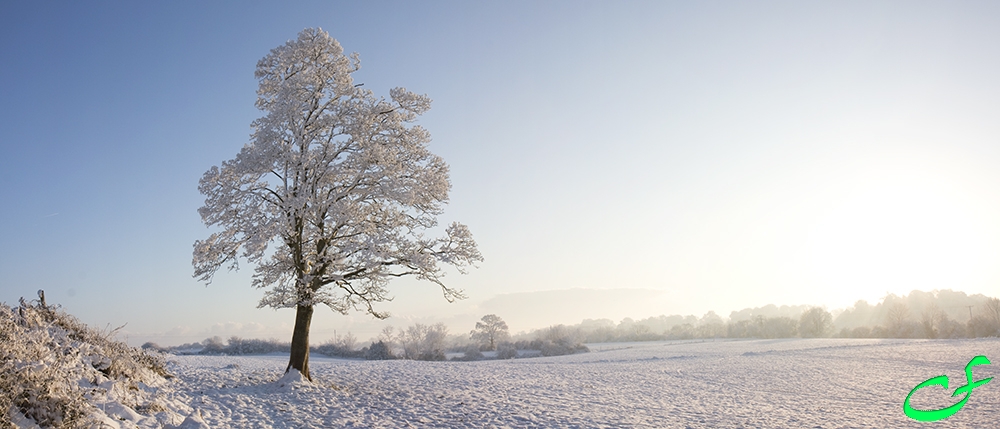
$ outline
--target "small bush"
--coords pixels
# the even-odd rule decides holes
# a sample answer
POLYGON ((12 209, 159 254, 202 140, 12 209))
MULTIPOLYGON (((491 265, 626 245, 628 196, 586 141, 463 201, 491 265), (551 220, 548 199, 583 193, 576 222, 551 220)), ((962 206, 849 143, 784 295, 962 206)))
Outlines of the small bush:
POLYGON ((995 322, 989 318, 977 315, 970 320, 967 324, 968 328, 967 329, 971 337, 994 337, 1000 335, 1000 328, 997 327, 995 322))
POLYGON ((408 328, 404 331, 400 330, 398 342, 401 344, 403 351, 403 357, 407 359, 426 360, 445 360, 445 342, 447 338, 447 327, 441 323, 429 326, 418 323, 408 328))
POLYGON ((276 353, 288 353, 290 350, 290 343, 283 343, 276 339, 245 339, 235 336, 231 337, 226 344, 220 337, 216 336, 202 341, 203 349, 197 354, 210 355, 250 355, 276 353))
POLYGON ((873 331, 870 327, 864 326, 860 326, 851 330, 850 334, 851 338, 869 338, 873 336, 873 331))
POLYGON ((574 345, 558 342, 544 341, 541 345, 540 349, 543 356, 557 356, 590 351, 587 347, 581 344, 574 344, 574 345))
POLYGON ((484 354, 479 350, 479 346, 474 345, 470 345, 465 348, 463 357, 453 360, 468 361, 477 361, 485 359, 484 354))
POLYGON ((507 342, 503 342, 498 345, 497 350, 497 359, 509 359, 516 358, 518 355, 516 347, 511 343, 507 342))
POLYGON ((430 361, 442 361, 447 360, 443 350, 431 350, 433 351, 428 351, 422 352, 419 356, 418 354, 417 360, 430 361))
POLYGON ((389 346, 383 341, 374 342, 365 352, 363 357, 367 360, 386 360, 395 359, 395 357, 391 351, 389 346))
POLYGON ((344 336, 337 336, 320 346, 312 348, 312 351, 332 357, 360 358, 365 356, 366 351, 356 350, 356 338, 349 333, 344 336))

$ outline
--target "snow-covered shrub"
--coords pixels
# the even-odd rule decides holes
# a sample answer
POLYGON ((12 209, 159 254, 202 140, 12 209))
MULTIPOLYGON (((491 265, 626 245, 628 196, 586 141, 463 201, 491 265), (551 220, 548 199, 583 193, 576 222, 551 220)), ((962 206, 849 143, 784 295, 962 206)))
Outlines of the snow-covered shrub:
POLYGON ((429 326, 418 323, 410 327, 405 331, 400 331, 399 341, 402 345, 405 359, 428 360, 445 360, 445 343, 447 339, 447 327, 442 323, 429 326))
MULTIPOLYGON (((786 316, 768 317, 761 315, 756 315, 750 319, 731 322, 726 326, 726 335, 731 338, 789 338, 797 335, 800 321, 786 316)), ((683 336, 675 335, 673 328, 667 338, 672 339, 706 338, 697 335, 683 336)), ((827 326, 823 325, 825 330, 827 326)))
MULTIPOLYGON (((290 344, 286 342, 282 342, 276 339, 244 339, 237 336, 231 336, 227 342, 220 337, 216 336, 205 340, 200 344, 201 348, 196 354, 211 355, 250 355, 274 353, 288 353, 290 349, 290 344)), ((184 345, 168 349, 172 352, 181 353, 187 349, 191 349, 193 345, 184 345)))
POLYGON ((799 321, 785 316, 766 318, 760 333, 762 338, 790 338, 796 336, 798 332, 799 321))
POLYGON ((994 321, 987 317, 977 315, 968 322, 968 331, 971 337, 991 337, 1000 336, 1000 327, 998 327, 994 321))
POLYGON ((167 350, 166 348, 162 347, 158 344, 153 342, 147 342, 140 346, 141 349, 146 350, 150 350, 160 352, 167 350))
POLYGON ((497 359, 509 359, 516 358, 518 355, 517 350, 513 343, 507 342, 503 342, 498 345, 497 350, 497 359))
POLYGON ((537 338, 529 342, 519 341, 515 344, 516 349, 529 350, 539 350, 543 356, 555 356, 590 351, 587 347, 582 344, 581 340, 583 337, 579 329, 572 329, 562 325, 556 325, 536 332, 537 338))
POLYGON ((884 326, 878 325, 871 328, 870 333, 870 338, 888 338, 889 336, 888 330, 884 326))
POLYGON ((198 354, 224 354, 225 346, 226 346, 222 338, 218 336, 214 336, 216 337, 208 338, 201 343, 205 347, 198 354))
POLYGON ((693 324, 689 323, 680 324, 672 326, 670 330, 666 333, 666 338, 672 340, 683 340, 690 339, 695 337, 695 328, 693 324))
POLYGON ((443 349, 438 350, 430 350, 424 351, 419 354, 416 359, 426 361, 442 361, 446 360, 446 356, 443 349))
POLYGON ((342 357, 355 358, 365 356, 362 351, 356 349, 357 338, 349 332, 343 336, 336 336, 320 346, 313 347, 311 351, 333 357, 342 357))
POLYGON ((389 360, 395 358, 391 351, 390 347, 385 342, 380 340, 380 341, 371 344, 371 345, 365 352, 363 357, 367 360, 389 360))
POLYGON ((476 345, 469 345, 464 348, 464 352, 463 356, 457 358, 453 358, 452 360, 465 361, 477 361, 485 359, 485 355, 480 351, 480 347, 476 345))
POLYGON ((227 355, 240 355, 263 354, 273 353, 277 352, 286 353, 290 352, 290 343, 280 341, 276 339, 244 339, 233 335, 228 341, 228 345, 221 352, 227 355))
POLYGON ((579 343, 573 344, 558 342, 544 341, 541 345, 540 349, 543 356, 557 356, 584 352, 588 352, 590 350, 584 345, 579 343))
POLYGON ((203 350, 205 346, 202 342, 194 342, 192 343, 188 343, 176 346, 167 347, 162 350, 164 353, 168 353, 176 355, 189 355, 198 354, 203 350))
POLYGON ((938 338, 948 339, 966 338, 967 332, 966 326, 946 316, 941 319, 939 323, 938 334, 938 338))
POLYGON ((578 329, 574 329, 561 324, 544 329, 539 332, 538 339, 549 342, 574 346, 582 343, 583 336, 578 329))
MULTIPOLYGON (((126 396, 126 392, 108 392, 106 388, 123 381, 125 388, 120 390, 138 389, 137 383, 155 384, 167 377, 164 359, 112 339, 115 331, 103 332, 91 328, 57 308, 40 303, 27 303, 22 298, 20 307, 14 308, 0 303, 0 392, 0 427, 13 427, 12 418, 17 413, 32 420, 42 427, 63 428, 94 427, 97 409, 88 399, 103 394, 109 396, 126 396)), ((133 408, 140 405, 138 395, 133 395, 131 401, 133 408)))
POLYGON ((21 413, 44 427, 86 427, 90 422, 85 419, 90 412, 90 406, 84 399, 83 390, 66 381, 80 377, 73 364, 74 357, 68 353, 57 352, 66 340, 64 335, 54 335, 46 329, 34 329, 45 322, 33 311, 14 310, 5 305, 0 305, 0 392, 0 408, 3 412, 0 422, 1 427, 14 427, 11 421, 12 413, 21 413))
POLYGON ((542 356, 555 356, 585 352, 590 350, 579 341, 578 332, 569 330, 564 325, 557 325, 538 332, 538 338, 530 341, 524 340, 519 340, 513 345, 516 350, 536 350, 540 351, 542 356))

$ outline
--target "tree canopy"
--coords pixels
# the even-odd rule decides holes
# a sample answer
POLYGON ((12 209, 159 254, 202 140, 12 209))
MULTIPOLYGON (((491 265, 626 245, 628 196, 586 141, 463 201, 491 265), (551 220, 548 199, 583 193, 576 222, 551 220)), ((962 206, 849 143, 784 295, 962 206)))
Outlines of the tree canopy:
POLYGON ((470 334, 470 338, 482 344, 488 350, 495 350, 498 342, 510 339, 507 323, 498 316, 494 314, 489 314, 482 317, 481 321, 476 323, 475 329, 470 334))
POLYGON ((323 304, 345 315, 354 308, 381 319, 389 316, 373 305, 391 298, 386 287, 391 278, 410 276, 438 284, 447 301, 464 298, 463 291, 445 286, 441 263, 455 266, 459 272, 483 259, 467 226, 452 222, 438 239, 423 234, 436 226, 451 187, 447 163, 427 149, 431 134, 413 122, 431 107, 429 97, 394 87, 387 100, 354 83, 352 76, 360 67, 358 54, 345 55, 340 44, 322 29, 305 29, 295 39, 275 49, 258 62, 255 75, 259 82, 256 106, 266 114, 253 122, 251 139, 234 158, 208 170, 201 179, 198 190, 207 197, 199 212, 205 224, 219 230, 194 245, 195 276, 208 283, 222 266, 237 270, 241 259, 255 265, 252 286, 266 290, 259 307, 297 308, 290 365, 308 377, 308 329, 314 305, 323 304))

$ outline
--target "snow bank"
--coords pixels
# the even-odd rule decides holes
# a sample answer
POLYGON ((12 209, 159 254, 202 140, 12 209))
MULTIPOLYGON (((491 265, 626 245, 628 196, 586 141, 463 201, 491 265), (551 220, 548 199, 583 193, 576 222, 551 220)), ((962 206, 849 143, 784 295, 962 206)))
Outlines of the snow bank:
POLYGON ((181 421, 190 407, 162 396, 160 391, 169 384, 166 364, 163 358, 126 345, 113 339, 114 332, 102 332, 89 327, 59 309, 35 302, 27 303, 22 298, 20 307, 13 308, 0 303, 0 392, 0 427, 117 428, 161 428, 174 421, 181 421))

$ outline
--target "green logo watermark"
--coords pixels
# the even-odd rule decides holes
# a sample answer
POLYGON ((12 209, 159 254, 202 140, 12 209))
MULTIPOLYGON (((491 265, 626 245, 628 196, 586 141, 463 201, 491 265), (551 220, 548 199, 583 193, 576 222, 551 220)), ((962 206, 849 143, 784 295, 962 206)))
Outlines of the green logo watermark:
POLYGON ((986 378, 981 380, 973 381, 972 367, 980 365, 988 365, 990 362, 987 357, 981 355, 975 357, 966 365, 965 370, 967 384, 956 388, 951 397, 954 397, 964 393, 965 395, 963 399, 957 403, 946 408, 934 410, 918 410, 910 406, 910 399, 916 391, 922 388, 933 385, 939 385, 948 390, 948 377, 945 375, 934 377, 919 384, 911 390, 904 401, 903 406, 904 413, 909 417, 915 420, 922 421, 932 421, 941 420, 949 417, 958 412, 966 403, 969 399, 974 388, 981 386, 991 381, 993 377, 986 378))

